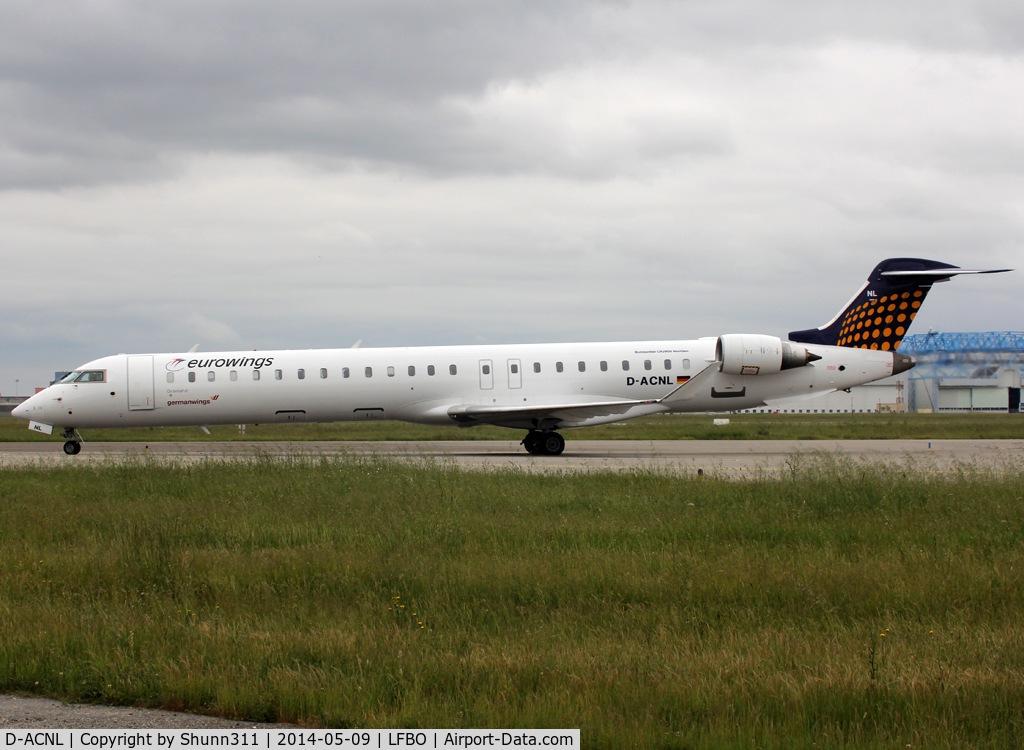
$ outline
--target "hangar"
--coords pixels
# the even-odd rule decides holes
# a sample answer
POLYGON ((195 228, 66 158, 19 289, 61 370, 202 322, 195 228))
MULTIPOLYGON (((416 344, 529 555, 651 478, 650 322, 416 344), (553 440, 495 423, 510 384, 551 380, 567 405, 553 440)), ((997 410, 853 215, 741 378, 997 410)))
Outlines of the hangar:
POLYGON ((915 411, 986 411, 1019 413, 1021 384, 1024 367, 1024 332, 944 333, 930 331, 926 334, 906 336, 900 348, 901 352, 914 356, 917 360, 917 366, 906 373, 908 377, 907 399, 909 408, 915 411))

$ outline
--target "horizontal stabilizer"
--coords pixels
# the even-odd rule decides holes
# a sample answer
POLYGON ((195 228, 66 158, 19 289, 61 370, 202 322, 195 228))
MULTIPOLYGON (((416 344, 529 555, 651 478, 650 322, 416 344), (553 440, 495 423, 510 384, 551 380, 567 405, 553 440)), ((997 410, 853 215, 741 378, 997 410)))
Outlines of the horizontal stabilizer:
POLYGON ((1009 272, 1015 269, 993 269, 989 270, 969 269, 929 269, 927 270, 913 270, 891 271, 882 272, 880 275, 887 278, 902 277, 930 277, 934 280, 938 280, 950 278, 957 275, 980 274, 988 274, 1009 272))

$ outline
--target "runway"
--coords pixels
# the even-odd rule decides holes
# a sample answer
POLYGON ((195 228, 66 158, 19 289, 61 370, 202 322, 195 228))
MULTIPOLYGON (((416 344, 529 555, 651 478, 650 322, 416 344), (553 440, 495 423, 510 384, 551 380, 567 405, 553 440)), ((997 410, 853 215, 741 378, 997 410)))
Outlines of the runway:
POLYGON ((697 441, 568 441, 562 456, 530 456, 516 441, 483 441, 193 442, 110 442, 84 443, 78 456, 64 456, 61 442, 0 443, 0 468, 30 464, 59 465, 137 458, 165 461, 239 460, 260 455, 283 456, 379 456, 411 461, 434 461, 471 469, 513 469, 542 472, 651 469, 687 473, 742 475, 761 472, 777 473, 790 467, 795 460, 818 454, 841 456, 857 461, 906 465, 924 472, 955 472, 965 469, 1020 470, 1024 463, 1024 440, 936 440, 761 441, 749 440, 697 441))

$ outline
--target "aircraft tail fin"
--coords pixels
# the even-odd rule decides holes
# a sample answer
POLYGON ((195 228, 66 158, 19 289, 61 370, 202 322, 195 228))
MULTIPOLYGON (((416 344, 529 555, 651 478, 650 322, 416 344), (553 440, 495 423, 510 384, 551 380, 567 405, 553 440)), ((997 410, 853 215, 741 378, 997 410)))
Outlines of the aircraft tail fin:
POLYGON ((820 327, 788 333, 790 342, 896 351, 933 284, 949 280, 953 275, 999 273, 1012 269, 984 270, 969 270, 932 260, 908 258, 894 258, 881 261, 872 272, 864 285, 850 301, 831 321, 820 327))

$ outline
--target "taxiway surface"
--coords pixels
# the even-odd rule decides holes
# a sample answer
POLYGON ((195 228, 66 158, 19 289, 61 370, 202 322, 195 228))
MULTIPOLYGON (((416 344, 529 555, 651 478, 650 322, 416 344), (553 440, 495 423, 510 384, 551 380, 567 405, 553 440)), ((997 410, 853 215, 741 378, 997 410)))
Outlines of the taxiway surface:
POLYGON ((859 461, 908 464, 921 471, 948 472, 965 468, 1012 469, 1024 464, 1024 440, 845 440, 839 441, 749 440, 581 441, 569 440, 562 456, 531 456, 515 441, 450 441, 238 442, 112 442, 84 443, 78 456, 64 456, 60 442, 0 443, 0 466, 14 466, 40 462, 45 464, 119 460, 135 457, 192 462, 200 460, 236 460, 262 455, 378 456, 416 461, 450 462, 460 467, 485 469, 510 468, 537 471, 630 470, 644 468, 686 472, 742 474, 759 471, 777 472, 788 468, 796 456, 835 454, 859 461))

